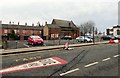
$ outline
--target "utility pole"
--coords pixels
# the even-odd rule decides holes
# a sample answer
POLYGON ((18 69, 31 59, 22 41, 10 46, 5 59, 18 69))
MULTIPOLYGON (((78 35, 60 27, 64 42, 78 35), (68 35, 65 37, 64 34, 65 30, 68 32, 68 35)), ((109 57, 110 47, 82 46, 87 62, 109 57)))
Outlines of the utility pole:
POLYGON ((95 40, 94 33, 94 25, 93 27, 93 44, 95 44, 95 40))

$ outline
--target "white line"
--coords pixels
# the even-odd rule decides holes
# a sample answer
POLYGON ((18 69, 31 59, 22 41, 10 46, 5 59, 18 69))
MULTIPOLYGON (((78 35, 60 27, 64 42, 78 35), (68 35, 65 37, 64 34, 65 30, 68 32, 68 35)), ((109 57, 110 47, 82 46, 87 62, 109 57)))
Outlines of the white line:
POLYGON ((105 58, 107 59, 103 59, 102 61, 106 61, 112 59, 110 58, 105 58))
POLYGON ((88 67, 99 63, 97 62, 96 62, 89 64, 84 66, 84 67, 88 67))
POLYGON ((112 56, 114 57, 118 57, 120 55, 114 55, 116 56, 112 56))
POLYGON ((61 73, 60 76, 61 76, 74 72, 79 70, 79 68, 77 68, 72 70, 71 70, 64 73, 61 73))

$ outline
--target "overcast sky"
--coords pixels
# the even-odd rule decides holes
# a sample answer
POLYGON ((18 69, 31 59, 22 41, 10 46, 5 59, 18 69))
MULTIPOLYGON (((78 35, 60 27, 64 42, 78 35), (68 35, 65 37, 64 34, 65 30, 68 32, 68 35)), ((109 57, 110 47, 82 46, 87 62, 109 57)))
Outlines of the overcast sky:
POLYGON ((9 21, 13 21, 17 24, 18 20, 22 25, 26 22, 30 25, 32 25, 32 23, 37 24, 38 20, 42 26, 42 24, 44 25, 46 20, 49 23, 51 23, 54 18, 57 19, 71 20, 77 25, 79 25, 90 20, 95 22, 96 26, 100 32, 101 31, 104 32, 106 28, 107 28, 113 25, 117 25, 118 23, 118 1, 120 0, 0 0, 0 20, 2 20, 2 23, 9 23, 9 21))

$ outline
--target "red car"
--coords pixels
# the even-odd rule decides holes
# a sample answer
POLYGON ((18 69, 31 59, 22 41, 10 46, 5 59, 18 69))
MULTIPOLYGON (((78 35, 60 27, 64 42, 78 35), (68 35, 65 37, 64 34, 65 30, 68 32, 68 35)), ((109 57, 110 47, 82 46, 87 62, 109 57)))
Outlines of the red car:
POLYGON ((41 44, 42 46, 44 44, 44 40, 39 36, 32 36, 28 37, 28 41, 27 39, 28 44, 35 45, 41 44))
POLYGON ((110 42, 108 43, 120 43, 120 39, 112 39, 108 41, 110 42))

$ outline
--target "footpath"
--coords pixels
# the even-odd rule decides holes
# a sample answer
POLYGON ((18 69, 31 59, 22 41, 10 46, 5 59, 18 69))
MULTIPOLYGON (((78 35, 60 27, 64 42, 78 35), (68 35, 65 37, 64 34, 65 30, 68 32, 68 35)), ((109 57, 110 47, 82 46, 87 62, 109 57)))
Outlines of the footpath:
MULTIPOLYGON (((12 49, 6 49, 8 50, 2 49, 0 51, 0 55, 14 54, 19 53, 31 52, 38 51, 49 50, 56 49, 60 49, 64 48, 64 45, 58 45, 54 46, 44 46, 40 47, 42 46, 38 47, 32 47, 26 48, 12 49)), ((69 47, 79 47, 86 46, 95 45, 104 44, 108 44, 109 42, 110 41, 105 41, 103 42, 99 42, 91 43, 77 44, 70 44, 69 47)))

